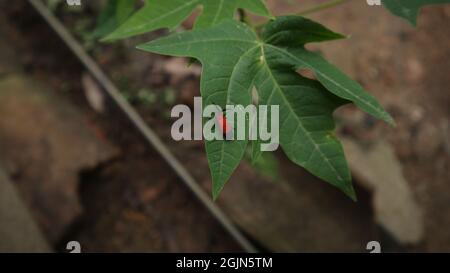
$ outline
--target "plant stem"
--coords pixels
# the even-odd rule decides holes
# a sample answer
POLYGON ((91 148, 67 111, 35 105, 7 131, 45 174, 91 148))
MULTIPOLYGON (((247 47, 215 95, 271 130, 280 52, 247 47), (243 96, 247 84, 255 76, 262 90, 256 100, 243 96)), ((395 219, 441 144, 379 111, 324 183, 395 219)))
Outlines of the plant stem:
POLYGON ((351 1, 349 0, 331 0, 331 1, 323 3, 313 7, 297 13, 295 14, 300 15, 306 15, 314 13, 320 11, 337 6, 346 2, 351 1))

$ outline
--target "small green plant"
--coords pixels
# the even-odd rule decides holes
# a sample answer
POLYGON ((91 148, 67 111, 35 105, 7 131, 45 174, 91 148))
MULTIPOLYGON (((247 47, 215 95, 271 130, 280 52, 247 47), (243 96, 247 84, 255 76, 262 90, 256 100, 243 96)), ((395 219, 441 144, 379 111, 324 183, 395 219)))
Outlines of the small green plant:
MULTIPOLYGON (((114 14, 110 22, 105 14, 101 22, 108 22, 108 31, 100 31, 107 36, 103 40, 111 41, 166 28, 173 30, 197 9, 202 7, 192 30, 174 34, 138 46, 140 50, 165 55, 196 58, 202 63, 201 91, 204 107, 212 104, 225 105, 234 104, 246 106, 255 103, 251 90, 256 89, 258 96, 257 104, 280 105, 280 144, 289 159, 310 172, 340 189, 352 199, 356 199, 349 170, 341 143, 334 134, 335 124, 332 115, 336 108, 352 102, 363 111, 392 125, 394 121, 373 96, 366 92, 362 86, 347 76, 320 55, 304 48, 307 43, 329 41, 346 37, 326 28, 318 23, 297 15, 273 17, 262 0, 146 0, 144 6, 128 18, 133 6, 118 0, 110 0, 106 14, 114 14), (261 26, 254 26, 246 15, 246 11, 267 18, 268 22, 261 26), (302 68, 314 72, 317 80, 308 79, 296 72, 302 68), (121 21, 125 22, 107 35, 112 25, 117 26, 121 21), (235 19, 237 12, 240 20, 235 19)), ((260 156, 259 141, 235 140, 236 141, 214 140, 205 142, 207 155, 213 182, 212 198, 217 198, 226 183, 245 155, 248 145, 252 146, 251 158, 255 163, 260 156)), ((393 13, 406 19, 414 24, 420 7, 427 4, 446 3, 450 0, 382 0, 383 5, 393 13)), ((321 5, 316 10, 346 2, 345 0, 337 0, 321 5)))

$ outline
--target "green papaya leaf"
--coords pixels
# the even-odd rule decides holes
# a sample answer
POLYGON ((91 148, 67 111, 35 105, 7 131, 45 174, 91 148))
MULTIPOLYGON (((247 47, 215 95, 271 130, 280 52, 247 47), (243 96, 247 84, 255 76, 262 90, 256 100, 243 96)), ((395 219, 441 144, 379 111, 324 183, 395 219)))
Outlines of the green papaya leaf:
MULTIPOLYGON (((343 37, 310 20, 296 16, 278 17, 267 25, 260 39, 247 25, 233 20, 227 20, 213 27, 175 34, 138 46, 142 50, 165 55, 190 57, 198 59, 203 67, 201 82, 201 92, 205 106, 214 103, 224 106, 230 104, 247 106, 252 103, 252 88, 256 87, 259 99, 259 104, 279 106, 280 145, 290 159, 310 172, 335 186, 355 200, 355 194, 351 181, 351 177, 341 144, 334 134, 335 125, 332 115, 335 109, 342 105, 352 101, 368 113, 390 122, 390 117, 375 100, 358 85, 322 59, 305 50, 304 44, 308 42, 317 42, 342 38, 343 37), (295 71, 300 67, 305 67, 315 70, 321 82, 302 77, 295 71)), ((244 156, 248 141, 205 141, 206 149, 213 182, 213 197, 216 198, 244 156)))
POLYGON ((374 97, 367 93, 360 84, 348 77, 318 54, 308 51, 304 48, 304 44, 309 42, 339 39, 345 36, 326 30, 323 26, 301 17, 295 16, 285 16, 271 22, 263 29, 262 36, 265 41, 270 45, 267 46, 278 52, 283 57, 283 62, 290 63, 298 69, 309 69, 315 72, 318 80, 331 92, 340 97, 354 102, 359 108, 375 117, 385 121, 390 124, 394 125, 395 123, 391 116, 384 110, 374 97), (312 35, 304 35, 309 31, 312 35))
POLYGON ((127 21, 115 31, 111 34, 107 36, 104 40, 114 40, 132 36, 152 31, 163 28, 173 29, 184 21, 196 9, 201 5, 202 11, 198 17, 195 24, 195 28, 205 28, 221 22, 226 19, 233 19, 236 9, 242 8, 258 15, 270 17, 270 14, 262 0, 167 0, 163 1, 151 0, 147 0, 144 7, 136 13, 127 21))
POLYGON ((407 20, 413 25, 416 25, 417 21, 417 17, 422 6, 436 4, 443 4, 450 3, 450 0, 382 0, 383 5, 392 13, 395 15, 402 17, 407 20))

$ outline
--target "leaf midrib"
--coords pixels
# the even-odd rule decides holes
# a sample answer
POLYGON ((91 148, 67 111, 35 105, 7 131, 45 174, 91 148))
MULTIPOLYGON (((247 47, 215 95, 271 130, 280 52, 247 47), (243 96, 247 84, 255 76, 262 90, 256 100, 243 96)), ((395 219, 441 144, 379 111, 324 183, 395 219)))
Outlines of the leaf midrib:
POLYGON ((215 24, 217 21, 219 15, 223 7, 224 0, 220 0, 219 8, 216 13, 213 20, 212 24, 215 24))
MULTIPOLYGON (((340 174, 339 173, 334 166, 330 163, 328 159, 325 155, 321 150, 318 144, 315 143, 310 134, 304 127, 300 119, 285 96, 281 88, 281 87, 273 74, 271 69, 266 61, 264 61, 264 65, 277 88, 281 96, 291 113, 298 122, 298 125, 305 134, 310 142, 314 147, 314 149, 318 151, 320 155, 333 171, 337 177, 339 181, 344 181, 340 174)), ((264 47, 262 47, 261 49, 264 57, 265 59, 265 54, 264 47)), ((310 160, 308 160, 303 163, 305 164, 310 160)))
POLYGON ((268 44, 266 44, 267 46, 272 48, 277 51, 290 57, 300 62, 305 64, 310 67, 313 68, 316 73, 330 81, 330 82, 338 87, 346 93, 351 97, 355 97, 361 101, 376 112, 381 116, 386 118, 387 120, 386 114, 381 111, 380 113, 380 108, 372 104, 373 103, 364 99, 358 95, 353 93, 348 89, 344 86, 334 80, 309 63, 301 59, 287 51, 282 50, 278 47, 268 44))
MULTIPOLYGON (((239 65, 239 64, 244 57, 252 51, 260 46, 259 42, 256 46, 252 47, 245 52, 245 53, 241 55, 233 68, 232 72, 230 76, 230 80, 227 87, 227 92, 226 103, 227 105, 230 101, 230 87, 232 82, 233 74, 234 76, 236 70, 239 65)), ((220 162, 219 175, 219 180, 222 176, 223 172, 223 168, 222 168, 224 161, 224 156, 221 156, 220 162)), ((225 141, 221 141, 221 155, 225 154, 224 153, 225 141)))
MULTIPOLYGON (((209 39, 211 40, 207 40, 195 41, 183 43, 183 45, 189 45, 202 44, 206 42, 239 42, 251 44, 257 44, 257 42, 248 40, 232 39, 209 39)), ((170 44, 168 45, 151 45, 152 48, 162 48, 160 47, 166 48, 174 45, 177 46, 180 44, 170 44)), ((142 46, 145 47, 145 44, 142 46)), ((138 48, 141 48, 139 45, 138 48)))

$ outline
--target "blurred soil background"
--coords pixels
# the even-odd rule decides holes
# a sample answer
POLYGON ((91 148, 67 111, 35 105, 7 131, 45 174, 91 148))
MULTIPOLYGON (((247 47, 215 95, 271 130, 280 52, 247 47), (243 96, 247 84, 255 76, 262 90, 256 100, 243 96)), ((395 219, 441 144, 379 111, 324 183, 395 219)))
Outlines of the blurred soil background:
MULTIPOLYGON (((400 252, 431 251, 450 251, 450 89, 450 5, 423 8, 416 29, 380 7, 370 7, 364 1, 354 0, 344 5, 308 16, 334 30, 347 35, 348 39, 311 46, 372 92, 398 122, 395 128, 374 120, 350 105, 335 114, 354 176, 359 200, 354 203, 337 190, 293 164, 279 151, 255 167, 244 160, 225 188, 217 203, 243 232, 261 251, 288 252, 365 252, 368 241, 380 241, 384 251, 400 252)), ((64 251, 67 241, 79 241, 86 252, 204 252, 243 251, 233 239, 195 198, 158 154, 153 150, 101 92, 100 88, 63 43, 26 1, 0 2, 0 168, 14 185, 46 239, 55 251, 64 251)), ((78 10, 60 5, 53 10, 100 65, 129 101, 209 193, 210 176, 202 141, 174 142, 170 136, 170 110, 173 105, 183 103, 192 106, 194 96, 199 96, 199 77, 201 68, 195 64, 188 67, 188 60, 148 54, 134 49, 135 45, 164 35, 164 30, 113 44, 98 43, 91 37, 102 1, 98 0, 78 10)), ((269 0, 268 4, 277 16, 307 9, 322 1, 302 0, 282 1, 269 0)), ((190 27, 191 19, 183 27, 190 27)))

